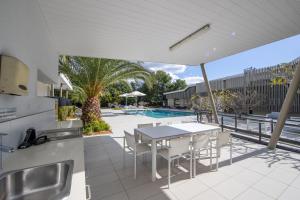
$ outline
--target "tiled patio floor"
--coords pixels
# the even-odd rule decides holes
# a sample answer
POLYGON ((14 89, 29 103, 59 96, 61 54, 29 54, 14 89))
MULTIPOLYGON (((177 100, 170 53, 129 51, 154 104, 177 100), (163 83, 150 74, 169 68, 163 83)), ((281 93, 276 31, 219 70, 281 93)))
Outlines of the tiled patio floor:
POLYGON ((87 183, 91 185, 92 199, 96 200, 100 199, 141 200, 145 199, 154 200, 167 199, 165 200, 210 199, 280 199, 295 200, 300 198, 300 156, 296 154, 278 149, 275 153, 269 151, 263 146, 240 140, 234 139, 234 161, 233 165, 229 165, 225 159, 229 157, 228 149, 222 150, 221 159, 221 166, 218 171, 209 171, 208 163, 208 159, 203 159, 198 165, 196 178, 189 179, 189 167, 188 162, 181 160, 179 167, 174 167, 172 173, 177 175, 172 178, 172 184, 169 190, 166 185, 167 165, 165 160, 158 158, 158 173, 162 178, 153 183, 151 180, 151 163, 149 155, 143 164, 142 157, 138 162, 138 172, 136 181, 133 178, 133 163, 132 154, 126 153, 125 157, 125 164, 123 167, 123 149, 115 139, 109 136, 102 136, 85 138, 85 156, 87 183))
MULTIPOLYGON (((85 157, 87 184, 91 184, 92 200, 104 200, 184 200, 191 199, 196 200, 241 199, 273 199, 300 200, 300 155, 295 153, 282 150, 270 151, 264 146, 252 143, 244 140, 234 139, 233 165, 228 165, 229 149, 224 148, 221 153, 221 161, 219 171, 209 170, 209 159, 205 159, 205 154, 197 167, 197 177, 189 180, 189 162, 184 160, 180 160, 180 167, 174 166, 172 170, 173 174, 171 188, 167 189, 167 162, 163 159, 158 158, 157 162, 158 174, 162 177, 155 182, 151 182, 151 155, 147 155, 144 161, 141 156, 138 161, 137 174, 137 180, 133 179, 133 156, 126 151, 124 163, 123 158, 122 138, 113 138, 121 133, 108 136, 88 137, 84 139, 85 143, 85 157)), ((119 119, 123 119, 120 123, 126 123, 123 116, 119 119)))

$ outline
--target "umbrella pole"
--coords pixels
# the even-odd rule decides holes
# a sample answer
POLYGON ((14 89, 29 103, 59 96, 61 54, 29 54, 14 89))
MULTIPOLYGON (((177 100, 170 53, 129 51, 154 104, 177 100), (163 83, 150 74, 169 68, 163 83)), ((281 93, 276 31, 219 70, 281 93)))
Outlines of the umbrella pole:
POLYGON ((126 107, 127 105, 127 97, 125 97, 126 101, 126 107))

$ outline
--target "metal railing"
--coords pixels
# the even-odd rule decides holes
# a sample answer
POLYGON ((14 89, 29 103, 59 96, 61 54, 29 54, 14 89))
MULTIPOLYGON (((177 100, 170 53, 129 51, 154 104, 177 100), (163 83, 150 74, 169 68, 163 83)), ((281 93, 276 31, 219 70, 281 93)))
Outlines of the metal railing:
MULTIPOLYGON (((233 136, 253 141, 254 142, 267 145, 276 125, 277 120, 269 118, 264 116, 254 115, 239 115, 223 113, 218 113, 220 125, 223 132, 224 129, 229 129, 234 130, 233 136)), ((285 124, 283 131, 279 139, 279 143, 278 143, 277 147, 284 149, 300 152, 300 120, 292 120, 288 119, 285 124)), ((204 113, 197 113, 198 117, 197 116, 198 121, 202 121, 203 117, 202 115, 207 116, 212 115, 206 112, 204 113)), ((212 120, 212 116, 206 121, 211 122, 212 120)))

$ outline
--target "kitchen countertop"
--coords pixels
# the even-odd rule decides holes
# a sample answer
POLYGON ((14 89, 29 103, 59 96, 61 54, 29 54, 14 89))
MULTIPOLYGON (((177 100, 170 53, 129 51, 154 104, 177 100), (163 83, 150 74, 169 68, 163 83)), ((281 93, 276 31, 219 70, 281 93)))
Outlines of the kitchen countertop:
POLYGON ((38 130, 38 132, 51 131, 51 132, 58 131, 66 131, 77 130, 83 127, 83 124, 81 120, 70 120, 66 121, 59 121, 54 124, 50 124, 43 127, 42 129, 38 130))
POLYGON ((14 153, 6 154, 7 156, 3 163, 3 168, 4 172, 7 171, 15 170, 41 165, 53 163, 66 160, 74 160, 74 164, 71 189, 69 199, 72 200, 82 200, 86 199, 85 182, 84 152, 84 147, 83 138, 82 137, 78 138, 68 139, 48 142, 44 144, 36 146, 29 147, 28 149, 16 150, 14 153))

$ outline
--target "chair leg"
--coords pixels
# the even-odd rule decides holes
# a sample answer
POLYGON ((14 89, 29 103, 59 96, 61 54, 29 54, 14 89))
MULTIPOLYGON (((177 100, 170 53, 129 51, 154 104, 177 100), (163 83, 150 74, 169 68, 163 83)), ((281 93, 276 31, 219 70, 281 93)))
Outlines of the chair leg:
POLYGON ((136 169, 137 165, 136 167, 137 163, 136 161, 137 159, 136 156, 137 158, 136 152, 135 150, 134 155, 134 179, 136 179, 136 169))
POLYGON ((190 155, 190 178, 191 178, 194 176, 192 175, 193 171, 192 173, 193 167, 192 168, 193 160, 193 153, 191 150, 190 155))
POLYGON ((210 170, 212 170, 212 147, 210 147, 210 170))
POLYGON ((232 163, 232 149, 233 151, 232 146, 232 142, 230 145, 230 166, 232 163))
POLYGON ((194 177, 196 177, 196 152, 194 152, 194 177))
POLYGON ((218 171, 219 163, 218 159, 219 157, 219 153, 220 149, 217 148, 217 152, 216 161, 216 171, 218 171))
POLYGON ((177 158, 177 168, 179 165, 179 158, 177 158))
POLYGON ((169 158, 168 161, 168 188, 170 188, 170 184, 171 170, 171 162, 169 158))

